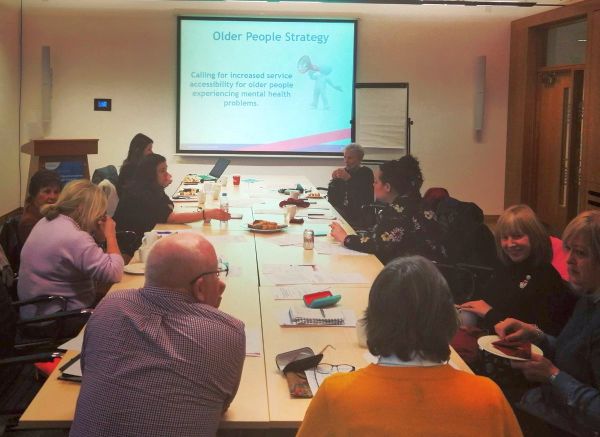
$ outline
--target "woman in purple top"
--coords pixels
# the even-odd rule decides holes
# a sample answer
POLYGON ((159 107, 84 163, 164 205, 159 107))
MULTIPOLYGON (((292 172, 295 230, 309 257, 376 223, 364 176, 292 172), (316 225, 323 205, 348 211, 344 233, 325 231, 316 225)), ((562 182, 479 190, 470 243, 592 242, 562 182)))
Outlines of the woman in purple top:
MULTIPOLYGON (((124 264, 116 238, 115 223, 111 218, 106 216, 107 200, 102 190, 87 180, 75 180, 66 185, 55 204, 46 205, 40 210, 44 217, 34 227, 22 250, 19 274, 18 293, 20 299, 27 299, 45 295, 58 295, 67 298, 67 309, 77 309, 93 306, 101 296, 97 296, 95 283, 113 283, 121 280, 124 264), (106 240, 106 254, 97 244, 106 240)), ((21 308, 21 317, 27 317, 49 314, 61 310, 58 303, 44 303, 25 306, 21 308)), ((65 337, 82 326, 76 326, 69 333, 61 332, 65 337)))

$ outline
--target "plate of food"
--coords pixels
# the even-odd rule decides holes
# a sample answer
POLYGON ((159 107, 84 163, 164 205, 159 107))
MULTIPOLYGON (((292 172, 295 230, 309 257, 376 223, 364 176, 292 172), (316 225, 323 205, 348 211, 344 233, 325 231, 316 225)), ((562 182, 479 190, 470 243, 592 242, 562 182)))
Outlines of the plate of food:
POLYGON ((251 223, 248 223, 248 230, 253 232, 266 233, 270 233, 279 232, 286 228, 288 224, 279 224, 275 222, 264 220, 255 220, 251 223))
POLYGON ((483 336, 478 339, 478 344, 481 349, 491 354, 507 359, 517 361, 525 361, 530 359, 532 353, 543 355, 542 349, 528 342, 510 342, 500 339, 500 337, 496 335, 489 335, 487 336, 483 336))
POLYGON ((197 184, 201 183, 201 179, 198 175, 194 174, 187 174, 183 179, 183 184, 197 184))
POLYGON ((136 275, 144 275, 145 271, 145 264, 143 263, 133 263, 125 265, 123 269, 126 273, 136 275))
POLYGON ((186 188, 182 188, 173 194, 172 199, 175 200, 197 200, 197 195, 200 190, 201 189, 188 187, 186 188))

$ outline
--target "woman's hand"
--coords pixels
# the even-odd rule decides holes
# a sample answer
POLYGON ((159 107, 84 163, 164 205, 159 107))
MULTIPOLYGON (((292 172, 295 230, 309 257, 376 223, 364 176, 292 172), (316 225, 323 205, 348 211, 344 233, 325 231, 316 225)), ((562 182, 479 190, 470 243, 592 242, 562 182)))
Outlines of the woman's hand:
POLYGON ((105 216, 98 221, 96 230, 93 235, 95 240, 100 243, 105 241, 110 238, 116 239, 116 223, 110 216, 105 216))
POLYGON ((508 318, 495 325, 495 332, 503 339, 510 341, 532 341, 540 337, 540 331, 537 327, 512 318, 508 318))
POLYGON ((231 216, 230 213, 224 210, 220 209, 208 209, 204 210, 204 220, 209 220, 214 219, 222 221, 226 221, 230 220, 231 216))
POLYGON ((457 306, 462 310, 476 314, 479 317, 483 318, 492 308, 489 304, 483 300, 478 300, 476 301, 472 301, 464 303, 457 306))
POLYGON ((525 377, 530 381, 539 382, 547 382, 552 375, 556 375, 560 370, 549 360, 538 354, 532 353, 530 361, 511 361, 511 366, 516 369, 520 369, 525 377))
POLYGON ((347 232, 345 231, 340 223, 335 221, 330 224, 331 232, 331 234, 334 239, 339 242, 343 242, 347 236, 347 232))

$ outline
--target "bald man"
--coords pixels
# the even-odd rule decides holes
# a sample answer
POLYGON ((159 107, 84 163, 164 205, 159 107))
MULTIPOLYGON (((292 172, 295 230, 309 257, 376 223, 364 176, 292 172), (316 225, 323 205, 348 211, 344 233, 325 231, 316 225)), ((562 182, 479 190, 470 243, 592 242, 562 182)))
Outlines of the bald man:
POLYGON ((110 294, 98 305, 86 328, 82 353, 83 381, 70 436, 215 436, 222 413, 227 409, 237 392, 245 355, 245 336, 243 323, 218 309, 225 286, 220 277, 226 275, 227 269, 219 263, 213 246, 198 234, 186 233, 163 238, 156 243, 147 260, 145 285, 142 289, 120 291, 110 294))

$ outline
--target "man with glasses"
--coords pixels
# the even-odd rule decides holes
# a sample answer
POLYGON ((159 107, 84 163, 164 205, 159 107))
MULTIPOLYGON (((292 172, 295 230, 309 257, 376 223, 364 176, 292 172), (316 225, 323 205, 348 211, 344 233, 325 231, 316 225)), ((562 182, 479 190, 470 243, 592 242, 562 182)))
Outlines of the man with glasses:
POLYGON ((83 381, 70 436, 144 435, 211 436, 216 434, 222 413, 228 408, 236 393, 240 381, 245 353, 245 337, 243 323, 218 309, 225 286, 222 280, 228 273, 228 267, 218 260, 213 246, 199 234, 187 233, 163 238, 156 243, 149 255, 146 266, 146 280, 143 288, 136 290, 123 290, 108 295, 96 309, 86 328, 82 354, 83 381))

